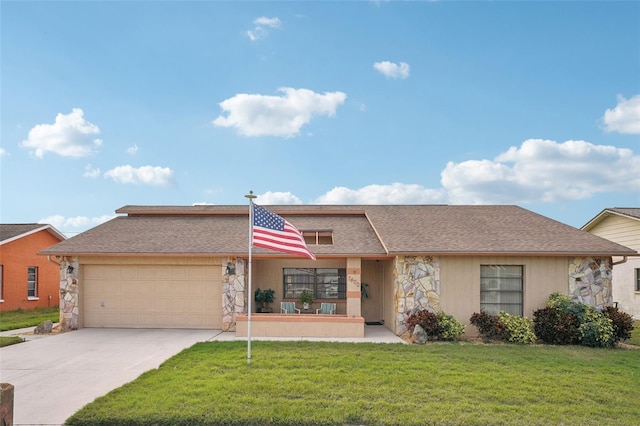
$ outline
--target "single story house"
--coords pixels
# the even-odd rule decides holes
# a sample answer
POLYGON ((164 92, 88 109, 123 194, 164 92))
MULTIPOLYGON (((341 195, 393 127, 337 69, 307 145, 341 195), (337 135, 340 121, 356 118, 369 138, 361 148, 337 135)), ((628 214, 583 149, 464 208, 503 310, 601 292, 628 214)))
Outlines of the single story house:
POLYGON ((82 327, 219 328, 247 336, 248 272, 251 265, 253 289, 274 289, 273 313, 251 313, 251 336, 300 336, 363 337, 365 323, 381 323, 400 336, 407 331, 406 318, 415 309, 443 310, 468 325, 471 314, 483 310, 494 313, 502 310, 527 317, 546 304, 550 292, 580 295, 584 301, 600 307, 611 305, 611 257, 636 255, 637 251, 516 206, 410 205, 292 205, 267 207, 300 230, 317 261, 253 247, 249 266, 249 206, 140 206, 128 205, 115 211, 123 215, 40 252, 60 261, 63 329, 82 327), (304 289, 312 290, 315 300, 308 313, 281 314, 280 302, 296 302, 304 289), (336 303, 335 315, 315 314, 322 302, 336 303))
MULTIPOLYGON (((580 229, 638 251, 640 251, 640 208, 606 208, 587 223, 580 229)), ((613 261, 613 268, 614 274, 612 282, 613 299, 620 309, 640 320, 640 256, 614 256, 613 261)))
POLYGON ((38 255, 39 251, 65 240, 65 236, 49 224, 28 223, 30 224, 0 224, 0 311, 8 311, 20 309, 29 309, 58 306, 59 301, 59 266, 38 255))

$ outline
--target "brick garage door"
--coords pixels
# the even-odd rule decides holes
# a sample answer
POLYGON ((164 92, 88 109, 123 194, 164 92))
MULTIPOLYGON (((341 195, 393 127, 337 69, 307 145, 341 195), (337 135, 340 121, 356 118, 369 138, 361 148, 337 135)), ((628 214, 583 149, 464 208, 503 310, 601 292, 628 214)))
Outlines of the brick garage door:
POLYGON ((83 277, 80 289, 82 302, 80 308, 84 327, 160 328, 221 328, 221 284, 220 269, 213 266, 169 265, 82 265, 83 277))

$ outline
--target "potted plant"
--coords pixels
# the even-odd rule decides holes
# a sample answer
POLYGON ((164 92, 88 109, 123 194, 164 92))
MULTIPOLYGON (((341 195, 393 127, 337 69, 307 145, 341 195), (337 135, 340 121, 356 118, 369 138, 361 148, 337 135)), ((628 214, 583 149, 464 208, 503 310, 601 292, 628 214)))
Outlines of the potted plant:
POLYGON ((272 308, 268 305, 274 302, 275 295, 275 291, 272 289, 261 290, 260 288, 257 288, 254 293, 254 299, 260 306, 256 307, 256 312, 267 313, 272 312, 272 308))
POLYGON ((307 310, 309 309, 311 304, 312 304, 314 299, 313 297, 313 293, 306 289, 300 294, 299 299, 299 301, 303 306, 304 309, 307 310))

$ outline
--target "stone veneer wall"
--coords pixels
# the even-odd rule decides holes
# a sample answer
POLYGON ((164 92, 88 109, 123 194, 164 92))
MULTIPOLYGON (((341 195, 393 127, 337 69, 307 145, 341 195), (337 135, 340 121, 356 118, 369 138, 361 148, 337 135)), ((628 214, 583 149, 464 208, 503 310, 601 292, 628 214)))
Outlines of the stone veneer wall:
POLYGON ((60 297, 59 301, 60 313, 60 331, 69 331, 78 329, 79 315, 78 266, 79 267, 78 258, 73 258, 65 257, 60 264, 60 297), (70 265, 73 269, 71 272, 67 272, 70 265))
POLYGON ((612 263, 611 258, 575 257, 569 259, 569 290, 572 300, 593 306, 600 310, 607 306, 611 306, 613 301, 612 292, 612 263))
POLYGON ((420 310, 426 310, 434 312, 440 311, 440 268, 439 259, 429 256, 397 256, 394 262, 394 303, 396 319, 395 329, 398 336, 407 332, 406 320, 411 313, 420 310))
POLYGON ((222 331, 236 331, 236 318, 237 314, 246 312, 246 280, 245 261, 241 258, 229 258, 222 266, 223 283, 222 294, 222 331))

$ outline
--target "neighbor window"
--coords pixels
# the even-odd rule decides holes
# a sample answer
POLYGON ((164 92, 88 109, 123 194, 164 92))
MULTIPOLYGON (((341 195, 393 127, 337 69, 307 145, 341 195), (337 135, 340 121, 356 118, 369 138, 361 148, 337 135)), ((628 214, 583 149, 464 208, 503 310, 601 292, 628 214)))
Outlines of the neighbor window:
POLYGON ((635 271, 635 291, 640 292, 640 268, 636 268, 635 271))
POLYGON ((329 245, 333 244, 332 231, 330 230, 319 230, 315 231, 309 230, 303 230, 302 234, 306 244, 309 245, 329 245))
POLYGON ((4 265, 0 264, 0 300, 3 300, 3 266, 4 265))
POLYGON ((33 298, 38 298, 38 268, 34 266, 29 266, 28 269, 27 283, 28 285, 28 297, 33 298))
POLYGON ((523 275, 524 267, 521 265, 481 265, 480 290, 481 302, 480 306, 481 310, 493 315, 497 315, 500 311, 504 311, 510 314, 523 316, 523 275))
POLYGON ((310 290, 314 295, 314 299, 346 299, 346 269, 334 268, 283 268, 284 298, 293 298, 297 299, 304 290, 310 290))

